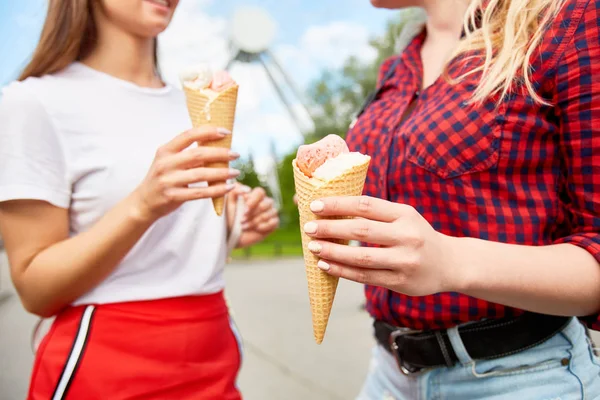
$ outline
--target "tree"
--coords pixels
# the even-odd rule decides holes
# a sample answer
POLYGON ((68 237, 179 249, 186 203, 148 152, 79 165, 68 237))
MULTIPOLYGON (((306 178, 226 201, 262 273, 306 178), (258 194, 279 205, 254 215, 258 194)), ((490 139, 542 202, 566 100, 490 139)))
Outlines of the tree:
POLYGON ((356 113, 370 93, 375 89, 380 66, 388 58, 394 55, 396 40, 407 23, 418 18, 421 12, 415 9, 401 12, 398 16, 389 21, 384 34, 380 37, 373 38, 370 42, 377 54, 374 60, 369 63, 361 62, 357 57, 351 57, 345 62, 340 70, 334 71, 324 71, 321 76, 313 85, 309 92, 314 104, 313 111, 315 130, 305 138, 307 142, 313 142, 320 139, 329 134, 336 134, 344 137, 356 113))
MULTIPOLYGON (((362 62, 356 57, 349 58, 339 70, 325 71, 309 90, 309 94, 312 99, 314 130, 305 137, 306 143, 311 143, 324 137, 329 134, 335 134, 344 137, 356 113, 370 93, 375 89, 380 66, 384 61, 395 53, 396 40, 407 23, 418 18, 420 11, 412 10, 403 12, 388 22, 385 32, 381 37, 373 38, 369 44, 375 49, 377 54, 374 60, 369 63, 362 62)), ((293 202, 294 184, 292 162, 295 157, 295 151, 284 157, 279 167, 279 174, 283 203, 281 211, 283 229, 288 226, 293 229, 297 229, 298 219, 298 210, 293 202)))
POLYGON ((281 223, 282 229, 298 229, 299 219, 298 210, 292 199, 295 193, 295 185, 293 175, 293 171, 292 162, 296 156, 295 151, 285 156, 278 166, 278 173, 280 180, 280 185, 282 197, 282 203, 280 211, 281 223))
POLYGON ((233 164, 233 167, 240 170, 241 174, 237 179, 237 181, 243 184, 252 188, 261 187, 268 191, 268 189, 263 184, 260 179, 256 172, 254 162, 251 155, 247 160, 239 160, 233 164))

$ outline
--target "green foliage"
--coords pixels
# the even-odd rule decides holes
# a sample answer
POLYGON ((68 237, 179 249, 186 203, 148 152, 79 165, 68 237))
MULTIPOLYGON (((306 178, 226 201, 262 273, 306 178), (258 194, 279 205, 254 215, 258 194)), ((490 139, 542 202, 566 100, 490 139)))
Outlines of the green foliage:
POLYGON ((335 134, 344 137, 356 113, 360 108, 367 97, 376 87, 379 69, 384 60, 394 55, 395 40, 404 26, 410 19, 412 15, 409 11, 401 14, 401 16, 388 22, 386 30, 383 36, 371 40, 370 44, 376 52, 376 56, 373 62, 365 63, 355 57, 351 57, 345 62, 340 70, 334 71, 324 71, 321 76, 313 85, 309 92, 314 104, 315 110, 313 117, 315 124, 315 130, 305 138, 309 143, 320 139, 329 134, 335 134))
MULTIPOLYGON (((375 89, 380 65, 388 58, 394 54, 395 41, 403 27, 412 17, 411 12, 405 12, 388 22, 384 36, 371 39, 370 44, 376 51, 376 57, 372 63, 364 63, 354 57, 349 58, 338 71, 324 71, 321 76, 309 89, 309 94, 312 101, 314 128, 313 132, 306 136, 306 143, 312 143, 332 133, 344 137, 355 115, 371 91, 375 89)), ((292 166, 292 161, 295 157, 295 151, 283 158, 279 168, 279 175, 283 197, 283 204, 281 212, 283 228, 298 226, 298 211, 292 200, 295 191, 292 166)))
POLYGON ((243 184, 252 188, 263 187, 267 192, 270 196, 270 190, 264 185, 262 183, 259 177, 256 172, 253 160, 251 157, 247 160, 239 160, 232 165, 232 167, 238 169, 241 173, 237 180, 239 182, 243 184))
POLYGON ((288 230, 286 229, 298 230, 299 218, 298 210, 293 201, 293 197, 295 193, 295 187, 293 175, 292 161, 295 157, 295 153, 290 153, 284 157, 282 161, 279 163, 278 172, 280 183, 282 198, 282 204, 280 212, 281 222, 282 229, 288 230))

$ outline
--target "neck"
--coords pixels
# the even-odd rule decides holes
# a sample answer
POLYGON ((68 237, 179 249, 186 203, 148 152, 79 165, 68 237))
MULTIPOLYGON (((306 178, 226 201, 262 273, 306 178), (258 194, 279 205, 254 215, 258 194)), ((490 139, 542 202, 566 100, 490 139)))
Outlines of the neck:
POLYGON ((431 85, 436 81, 443 71, 444 67, 459 43, 462 31, 464 18, 468 5, 468 0, 423 0, 423 7, 427 13, 427 20, 426 25, 427 35, 424 43, 421 49, 421 55, 423 70, 422 86, 425 88, 431 85))
POLYGON ((81 62, 93 68, 121 79, 129 81, 143 87, 160 87, 164 86, 155 68, 154 51, 154 39, 138 37, 124 31, 104 20, 98 19, 97 41, 93 51, 81 62))
POLYGON ((426 25, 428 39, 438 42, 458 41, 462 33, 464 17, 469 4, 468 0, 423 0, 423 8, 426 10, 428 17, 426 25))

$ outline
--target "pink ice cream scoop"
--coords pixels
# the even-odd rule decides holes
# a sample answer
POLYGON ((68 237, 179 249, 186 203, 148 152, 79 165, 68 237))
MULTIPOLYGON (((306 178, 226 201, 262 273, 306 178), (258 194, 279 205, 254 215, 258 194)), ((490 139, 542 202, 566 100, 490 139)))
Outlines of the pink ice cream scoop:
POLYGON ((213 91, 219 92, 223 91, 235 83, 230 74, 226 71, 218 71, 214 73, 210 87, 213 91))
POLYGON ((325 163, 329 159, 336 157, 341 154, 345 153, 349 153, 349 149, 345 141, 339 136, 331 134, 313 144, 300 146, 297 153, 296 162, 299 169, 308 177, 312 177, 315 170, 325 163))

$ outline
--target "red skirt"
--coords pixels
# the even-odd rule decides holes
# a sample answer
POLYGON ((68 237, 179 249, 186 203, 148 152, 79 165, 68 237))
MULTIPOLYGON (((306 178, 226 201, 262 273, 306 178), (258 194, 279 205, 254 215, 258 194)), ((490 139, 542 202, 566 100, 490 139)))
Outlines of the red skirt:
POLYGON ((66 399, 71 400, 119 400, 123 399, 200 400, 239 400, 241 396, 236 386, 236 379, 241 361, 240 342, 230 319, 223 294, 184 297, 159 300, 71 307, 60 313, 38 349, 32 374, 28 400, 66 399))

